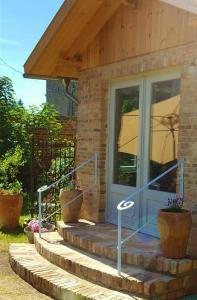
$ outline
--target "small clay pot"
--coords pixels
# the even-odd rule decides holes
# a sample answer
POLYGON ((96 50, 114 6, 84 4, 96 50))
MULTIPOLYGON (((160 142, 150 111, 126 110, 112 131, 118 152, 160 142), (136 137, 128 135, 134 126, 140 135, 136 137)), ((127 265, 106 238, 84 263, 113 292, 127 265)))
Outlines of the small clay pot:
POLYGON ((29 243, 34 244, 34 233, 35 232, 31 231, 32 230, 27 227, 25 227, 24 229, 24 233, 25 232, 28 239, 29 243))
POLYGON ((62 189, 61 188, 59 197, 61 206, 62 218, 65 224, 66 223, 74 223, 78 222, 81 207, 83 199, 83 195, 82 190, 77 190, 69 191, 65 189, 62 189), (67 205, 66 204, 70 201, 74 199, 74 198, 78 198, 71 203, 67 205))
POLYGON ((192 218, 190 212, 186 210, 182 210, 182 212, 171 212, 166 209, 161 209, 159 213, 158 220, 158 227, 160 232, 160 236, 162 247, 164 257, 177 259, 180 258, 184 258, 186 255, 187 246, 190 232, 192 223, 192 218))

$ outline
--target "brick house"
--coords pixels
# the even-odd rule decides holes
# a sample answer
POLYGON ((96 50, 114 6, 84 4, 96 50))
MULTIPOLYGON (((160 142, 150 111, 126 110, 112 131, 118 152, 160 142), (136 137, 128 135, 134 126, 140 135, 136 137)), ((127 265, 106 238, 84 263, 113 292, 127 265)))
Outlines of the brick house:
POLYGON ((61 81, 62 80, 54 80, 47 79, 46 82, 46 102, 54 106, 58 112, 58 116, 62 117, 71 118, 75 116, 76 108, 76 104, 69 97, 64 86, 61 81))
MULTIPOLYGON (((57 79, 61 78, 67 82, 71 79, 78 79, 77 134, 77 147, 76 151, 77 165, 80 165, 94 155, 98 154, 98 165, 87 165, 77 171, 78 180, 82 189, 89 189, 84 195, 81 213, 82 220, 73 224, 58 223, 56 232, 34 234, 35 245, 21 244, 10 245, 10 262, 13 269, 23 278, 41 291, 56 299, 132 300, 137 299, 166 300, 183 298, 183 296, 197 294, 197 192, 196 188, 197 180, 197 89, 197 7, 196 0, 65 0, 60 9, 24 65, 25 76, 30 78, 57 79), (172 259, 163 256, 156 221, 159 209, 167 204, 168 198, 174 198, 181 190, 181 175, 174 169, 164 177, 157 179, 149 187, 132 199, 134 203, 131 209, 122 211, 122 230, 117 230, 117 204, 124 199, 170 168, 174 168, 179 158, 184 158, 184 205, 192 211, 193 224, 186 258, 172 259), (122 252, 117 252, 117 231, 125 241, 122 252), (117 272, 117 258, 123 261, 117 272), (94 174, 98 174, 96 182, 94 174)), ((40 216, 42 208, 40 204, 40 216)))
MULTIPOLYGON (((194 219, 192 233, 193 237, 197 233, 195 216, 197 192, 196 188, 197 178, 196 164, 197 150, 197 106, 196 102, 197 66, 197 18, 195 1, 157 0, 104 0, 88 0, 84 1, 66 0, 62 6, 26 62, 24 66, 25 76, 37 78, 78 78, 79 84, 77 118, 77 163, 79 164, 87 159, 94 153, 98 153, 99 159, 99 182, 85 198, 83 204, 82 217, 95 222, 106 221, 117 225, 117 204, 129 194, 176 163, 178 157, 185 158, 185 205, 192 210, 194 219)), ((171 173, 157 182, 135 200, 136 204, 132 212, 125 213, 123 220, 123 225, 134 230, 152 217, 157 215, 158 209, 164 205, 169 197, 174 197, 178 188, 176 173, 171 173)), ((142 230, 148 234, 158 236, 155 220, 142 230)), ((86 185, 91 175, 79 171, 78 175, 82 186, 86 185)), ((197 249, 197 242, 192 238, 190 249, 194 254, 197 249)))

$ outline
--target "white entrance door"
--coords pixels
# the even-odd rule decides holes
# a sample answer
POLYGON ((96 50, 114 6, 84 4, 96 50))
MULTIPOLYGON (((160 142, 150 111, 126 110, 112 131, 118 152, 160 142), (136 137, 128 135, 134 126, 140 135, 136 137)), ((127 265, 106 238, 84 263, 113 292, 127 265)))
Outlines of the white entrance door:
MULTIPOLYGON (((108 201, 107 216, 108 222, 117 224, 117 204, 137 189, 162 173, 176 163, 177 157, 178 130, 179 122, 180 88, 179 72, 171 72, 147 77, 122 83, 116 83, 111 86, 110 109, 109 153, 108 201)), ((174 198, 176 190, 176 172, 173 172, 161 179, 139 196, 134 199, 135 204, 133 208, 123 211, 123 226, 134 229, 138 228, 148 221, 152 220, 142 231, 158 237, 158 232, 156 226, 156 218, 159 208, 166 206, 169 198, 174 198)))
MULTIPOLYGON (((179 122, 180 98, 180 72, 177 71, 168 73, 158 74, 145 78, 145 92, 148 103, 146 107, 146 127, 144 130, 144 146, 143 175, 142 184, 145 184, 158 176, 174 165, 177 161, 178 140, 179 122)), ((141 225, 150 222, 143 228, 142 232, 150 234, 159 237, 159 233, 156 225, 158 212, 160 208, 166 207, 168 203, 168 199, 174 199, 176 196, 176 188, 177 174, 176 169, 171 172, 160 179, 147 189, 141 196, 141 216, 140 220, 141 225)))
MULTIPOLYGON (((143 80, 134 80, 121 83, 116 83, 111 86, 110 109, 109 154, 109 166, 108 189, 108 201, 107 218, 109 223, 117 224, 117 206, 120 201, 124 199, 133 192, 140 186, 140 167, 141 145, 140 136, 142 115, 143 85, 143 80)), ((140 205, 138 196, 136 198, 134 207, 123 212, 123 226, 134 229, 138 228, 139 224, 139 211, 140 205)))

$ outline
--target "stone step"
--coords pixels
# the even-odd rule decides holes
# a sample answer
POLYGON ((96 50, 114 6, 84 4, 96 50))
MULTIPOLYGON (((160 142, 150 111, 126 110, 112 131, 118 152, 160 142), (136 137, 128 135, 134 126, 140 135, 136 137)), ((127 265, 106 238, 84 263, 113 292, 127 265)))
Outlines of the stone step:
POLYGON ((117 266, 115 262, 106 258, 102 258, 85 252, 78 249, 74 248, 64 241, 57 232, 51 232, 43 233, 41 240, 37 233, 35 236, 35 245, 38 252, 52 263, 73 274, 79 277, 106 287, 115 290, 142 295, 151 299, 159 299, 159 297, 165 295, 167 300, 172 293, 176 293, 178 291, 183 294, 184 286, 184 277, 176 278, 172 276, 157 273, 130 266, 123 266, 121 276, 117 275, 117 266))
MULTIPOLYGON (((197 270, 197 259, 188 258, 182 259, 170 259, 163 257, 160 247, 160 241, 157 239, 144 234, 139 233, 134 237, 123 245, 122 250, 122 260, 123 264, 131 265, 148 270, 172 275, 179 276, 188 272, 197 270)), ((105 257, 115 261, 117 260, 117 226, 110 224, 96 224, 83 220, 84 221, 74 224, 64 224, 61 220, 57 225, 58 231, 65 241, 78 248, 102 257, 105 257)), ((124 235, 128 236, 132 231, 124 229, 124 235)))
POLYGON ((52 264, 37 253, 34 245, 28 244, 11 244, 9 251, 10 262, 11 266, 16 273, 35 288, 41 292, 46 294, 55 299, 62 300, 133 300, 142 300, 142 298, 111 290, 89 282, 73 275, 52 264))

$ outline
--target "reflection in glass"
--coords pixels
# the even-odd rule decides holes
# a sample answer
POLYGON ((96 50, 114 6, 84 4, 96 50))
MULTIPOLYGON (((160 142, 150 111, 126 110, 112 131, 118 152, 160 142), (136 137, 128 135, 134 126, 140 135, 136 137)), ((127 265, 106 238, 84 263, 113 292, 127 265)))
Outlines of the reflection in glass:
MULTIPOLYGON (((180 79, 174 79, 165 81, 153 83, 152 86, 152 98, 151 121, 151 132, 150 155, 150 167, 149 171, 150 179, 155 178, 177 162, 178 137, 179 123, 180 94, 180 79)), ((172 192, 176 192, 176 170, 171 172, 159 180, 149 188, 163 191, 172 192)))
POLYGON ((116 105, 115 128, 115 137, 114 160, 114 183, 117 184, 132 186, 136 186, 137 164, 138 138, 138 132, 139 110, 139 86, 132 87, 122 88, 116 90, 116 99, 115 97, 116 105))

